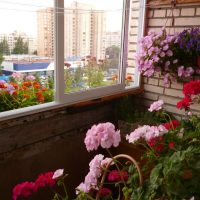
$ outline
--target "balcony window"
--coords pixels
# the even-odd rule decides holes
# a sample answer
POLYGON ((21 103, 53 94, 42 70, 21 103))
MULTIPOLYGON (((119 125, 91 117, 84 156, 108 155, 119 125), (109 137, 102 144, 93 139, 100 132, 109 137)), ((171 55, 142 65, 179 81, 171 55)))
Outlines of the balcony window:
MULTIPOLYGON (((9 63, 5 59, 2 63, 3 69, 1 79, 6 78, 0 82, 1 92, 0 120, 26 114, 68 105, 125 92, 131 91, 139 87, 139 75, 135 69, 135 66, 128 67, 128 46, 130 27, 131 0, 104 0, 100 1, 96 0, 67 1, 61 0, 44 0, 40 2, 36 2, 32 0, 27 0, 25 4, 23 0, 10 0, 1 7, 8 7, 8 10, 2 10, 0 20, 2 31, 6 32, 7 36, 13 34, 15 30, 21 30, 14 35, 16 39, 13 49, 10 49, 11 55, 13 62, 9 63), (120 36, 117 45, 110 45, 105 36, 108 33, 119 32, 120 36), (19 51, 13 51, 20 41, 24 49, 30 49, 35 48, 37 55, 19 51), (37 45, 33 48, 29 43, 24 41, 23 36, 27 39, 31 38, 37 45), (127 85, 126 74, 131 73, 132 79, 132 83, 127 85), (79 21, 74 32, 73 21, 79 21), (47 30, 44 24, 51 24, 47 30), (82 41, 88 41, 83 46, 82 41), (15 16, 17 20, 13 20, 13 16, 15 16), (50 48, 48 49, 46 43, 50 48), (8 63, 10 66, 8 70, 8 63), (17 56, 17 62, 15 61, 17 56)), ((140 8, 140 13, 138 20, 141 27, 143 27, 144 10, 140 8)), ((137 37, 142 36, 142 28, 138 31, 137 37)))

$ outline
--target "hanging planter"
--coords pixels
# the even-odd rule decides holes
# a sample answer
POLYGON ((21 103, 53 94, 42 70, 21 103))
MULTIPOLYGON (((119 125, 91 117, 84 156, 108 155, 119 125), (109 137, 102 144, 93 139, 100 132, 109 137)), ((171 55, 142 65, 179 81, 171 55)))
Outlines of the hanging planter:
POLYGON ((175 82, 177 81, 182 82, 186 80, 189 81, 194 75, 199 73, 199 57, 198 60, 198 65, 196 62, 196 55, 200 55, 200 28, 196 27, 195 28, 187 29, 180 33, 177 33, 173 35, 168 34, 164 27, 160 32, 149 32, 148 35, 141 39, 140 44, 140 49, 136 56, 136 61, 138 69, 144 76, 150 77, 154 76, 158 71, 164 78, 164 83, 165 87, 169 86, 171 82, 175 82))

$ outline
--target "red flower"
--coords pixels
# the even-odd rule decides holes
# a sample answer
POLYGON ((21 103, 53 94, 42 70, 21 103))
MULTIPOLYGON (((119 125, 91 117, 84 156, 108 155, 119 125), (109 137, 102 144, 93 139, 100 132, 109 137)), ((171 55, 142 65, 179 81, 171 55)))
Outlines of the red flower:
POLYGON ((194 80, 196 81, 191 81, 188 83, 184 84, 183 91, 183 93, 186 95, 184 96, 188 96, 200 94, 200 80, 194 80))
POLYGON ((52 187, 56 184, 56 181, 53 179, 52 179, 54 172, 47 172, 47 173, 39 175, 35 182, 35 183, 39 189, 40 188, 47 186, 52 187))
POLYGON ((176 120, 172 120, 171 122, 163 124, 163 125, 167 130, 176 129, 179 125, 180 127, 180 122, 176 120))
POLYGON ((148 141, 148 145, 151 147, 154 147, 155 146, 157 142, 157 138, 152 138, 148 141))
POLYGON ((187 97, 186 96, 183 100, 177 103, 177 108, 182 109, 183 108, 187 109, 190 105, 191 101, 192 102, 191 98, 187 97))
POLYGON ((99 190, 100 196, 100 197, 104 197, 112 193, 112 191, 108 188, 104 188, 106 187, 102 188, 99 190))
POLYGON ((174 148, 175 144, 175 142, 170 142, 169 144, 169 148, 172 149, 174 148))
POLYGON ((113 182, 121 181, 123 179, 125 181, 129 180, 128 179, 128 175, 127 171, 120 171, 120 174, 118 170, 112 170, 108 175, 108 181, 113 182))
POLYGON ((156 148, 157 153, 158 152, 162 152, 164 148, 164 144, 158 144, 156 148))
POLYGON ((28 181, 24 182, 15 186, 13 189, 13 200, 17 200, 18 198, 18 197, 22 196, 23 197, 28 197, 33 193, 37 191, 38 189, 37 185, 33 182, 26 182, 28 181))

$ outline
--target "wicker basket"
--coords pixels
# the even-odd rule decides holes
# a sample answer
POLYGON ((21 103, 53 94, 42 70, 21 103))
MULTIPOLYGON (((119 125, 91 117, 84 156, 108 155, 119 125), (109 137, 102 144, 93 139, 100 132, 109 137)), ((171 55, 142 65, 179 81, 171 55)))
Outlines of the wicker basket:
MULTIPOLYGON (((109 169, 110 165, 114 162, 113 160, 117 160, 121 158, 126 159, 126 160, 131 162, 136 168, 139 175, 139 186, 142 186, 143 184, 143 178, 140 167, 139 166, 136 160, 132 157, 126 154, 120 154, 113 157, 113 158, 107 165, 102 177, 100 184, 100 190, 103 187, 104 183, 107 173, 108 170, 106 169, 109 169)), ((100 193, 97 193, 96 200, 100 200, 100 193)))

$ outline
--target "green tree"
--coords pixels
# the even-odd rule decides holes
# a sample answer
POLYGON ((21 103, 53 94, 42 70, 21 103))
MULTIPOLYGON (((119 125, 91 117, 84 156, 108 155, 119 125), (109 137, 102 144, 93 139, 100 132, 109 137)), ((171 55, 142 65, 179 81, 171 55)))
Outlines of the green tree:
POLYGON ((4 60, 3 54, 1 52, 0 54, 0 75, 2 75, 2 69, 5 67, 1 66, 1 65, 4 60))
POLYGON ((107 48, 106 49, 106 54, 107 64, 110 68, 111 67, 117 68, 119 65, 120 49, 118 46, 112 45, 114 46, 111 46, 107 48))
POLYGON ((2 42, 0 42, 0 54, 9 55, 10 53, 10 51, 8 43, 6 39, 4 38, 2 42))
POLYGON ((119 59, 120 52, 120 48, 117 46, 113 45, 107 48, 106 49, 106 55, 108 58, 109 59, 117 59, 115 58, 119 59))
POLYGON ((17 39, 16 44, 15 42, 15 46, 12 53, 15 54, 28 54, 28 42, 23 42, 23 38, 20 37, 20 35, 17 39))

